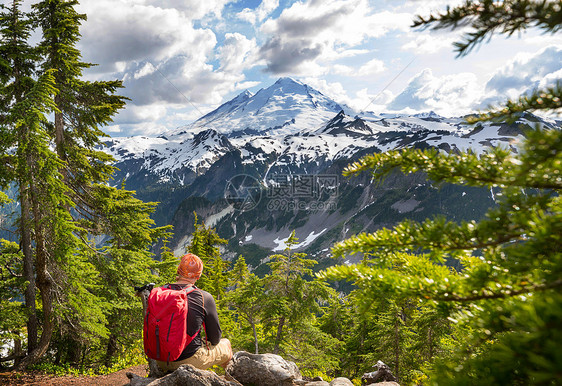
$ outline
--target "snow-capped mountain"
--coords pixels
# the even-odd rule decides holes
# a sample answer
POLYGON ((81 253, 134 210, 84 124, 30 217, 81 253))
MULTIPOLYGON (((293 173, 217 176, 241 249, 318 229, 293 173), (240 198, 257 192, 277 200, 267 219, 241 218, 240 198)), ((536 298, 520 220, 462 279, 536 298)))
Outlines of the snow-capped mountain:
MULTIPOLYGON (((439 213, 456 220, 465 220, 481 216, 486 208, 493 203, 493 192, 459 187, 437 190, 421 176, 396 176, 377 186, 370 185, 368 176, 349 180, 341 177, 343 167, 365 154, 407 147, 435 147, 447 152, 470 149, 480 153, 492 146, 502 145, 517 150, 517 142, 522 139, 524 128, 537 124, 549 127, 559 127, 558 123, 526 114, 513 124, 488 123, 469 126, 460 118, 445 118, 432 112, 406 116, 345 111, 341 105, 307 85, 289 78, 281 78, 275 84, 256 93, 245 92, 189 125, 166 133, 157 138, 139 137, 111 138, 106 141, 107 149, 118 161, 115 184, 126 183, 127 188, 136 190, 141 199, 161 202, 156 214, 157 224, 174 224, 176 233, 174 241, 179 252, 191 229, 193 210, 210 225, 216 226, 221 236, 237 242, 229 243, 230 253, 265 253, 278 248, 291 230, 296 229, 297 235, 306 239, 300 246, 322 256, 328 253, 328 245, 346 236, 350 230, 372 230, 395 223, 406 216, 423 218, 439 213), (256 181, 259 199, 252 211, 238 211, 228 199, 227 191, 236 177, 244 175, 256 181), (311 184, 305 196, 296 194, 296 184, 306 180, 311 184), (329 192, 318 187, 328 178, 336 182, 329 192), (279 191, 281 185, 286 195, 280 198, 269 193, 279 191)), ((251 262, 255 266, 260 265, 257 257, 251 262)))
MULTIPOLYGON (((256 133, 292 134, 317 126, 330 119, 344 108, 336 102, 309 86, 291 78, 281 78, 268 88, 261 89, 253 96, 249 91, 245 91, 233 99, 225 103, 213 111, 200 118, 192 124, 180 129, 179 132, 197 132, 203 129, 213 129, 220 133, 234 135, 245 132, 256 133)), ((173 132, 168 136, 174 136, 173 132)))

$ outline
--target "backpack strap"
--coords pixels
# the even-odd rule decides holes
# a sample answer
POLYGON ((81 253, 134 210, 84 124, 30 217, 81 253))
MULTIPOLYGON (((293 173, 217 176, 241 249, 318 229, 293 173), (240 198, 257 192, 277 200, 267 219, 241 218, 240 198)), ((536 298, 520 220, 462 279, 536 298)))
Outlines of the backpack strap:
MULTIPOLYGON (((204 312, 206 312, 205 309, 204 300, 204 296, 201 290, 195 286, 192 286, 190 291, 186 293, 190 293, 196 290, 198 290, 201 295, 203 308, 204 312)), ((209 345, 207 335, 205 322, 203 321, 202 325, 205 332, 205 341, 207 349, 209 349, 209 345)), ((199 329, 198 333, 200 331, 199 329)))

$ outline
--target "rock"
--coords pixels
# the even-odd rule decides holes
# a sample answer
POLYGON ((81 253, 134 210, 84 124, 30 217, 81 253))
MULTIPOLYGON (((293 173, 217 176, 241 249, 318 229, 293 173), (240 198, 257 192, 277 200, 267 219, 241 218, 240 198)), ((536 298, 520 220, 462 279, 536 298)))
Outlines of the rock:
POLYGON ((152 359, 148 358, 149 370, 148 378, 160 378, 165 376, 166 375, 158 366, 156 361, 152 359))
POLYGON ((339 377, 332 380, 329 385, 332 386, 353 386, 353 383, 347 378, 343 377, 339 377))
POLYGON ((130 380, 130 385, 135 386, 145 386, 149 384, 151 382, 155 380, 155 378, 146 378, 130 372, 127 372, 126 375, 130 380))
POLYGON ((293 362, 285 361, 281 356, 273 354, 253 354, 243 351, 234 354, 232 359, 226 369, 227 373, 244 385, 263 386, 277 386, 292 385, 294 380, 298 380, 302 379, 299 369, 293 362))
POLYGON ((396 382, 397 380, 391 372, 389 367, 386 364, 379 360, 373 367, 377 368, 376 372, 366 373, 362 375, 361 382, 362 385, 368 385, 377 383, 378 384, 383 381, 392 382, 396 382))
POLYGON ((382 382, 372 383, 366 386, 401 386, 396 382, 390 382, 384 381, 382 382))
POLYGON ((322 380, 323 381, 314 381, 308 382, 304 385, 309 386, 329 386, 331 385, 327 382, 322 380))
POLYGON ((145 378, 129 373, 126 374, 130 379, 130 385, 133 386, 238 386, 238 383, 225 380, 213 372, 204 370, 197 369, 190 365, 182 365, 172 373, 161 378, 145 378))

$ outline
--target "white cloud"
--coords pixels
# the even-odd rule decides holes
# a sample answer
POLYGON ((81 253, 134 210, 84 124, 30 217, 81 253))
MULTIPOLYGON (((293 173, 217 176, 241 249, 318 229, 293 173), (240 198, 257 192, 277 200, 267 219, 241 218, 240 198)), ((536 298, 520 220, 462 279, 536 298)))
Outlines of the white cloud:
POLYGON ((145 5, 158 8, 180 10, 194 20, 199 20, 205 17, 212 16, 218 18, 220 17, 225 5, 236 0, 207 0, 203 1, 199 0, 168 0, 164 1, 160 0, 119 0, 128 5, 145 5))
POLYGON ((431 13, 444 12, 447 6, 454 7, 466 2, 463 0, 406 0, 400 9, 407 9, 414 14, 418 14, 423 16, 427 16, 431 13))
MULTIPOLYGON (((390 12, 386 11, 375 13, 366 0, 310 0, 305 2, 296 2, 290 7, 284 10, 278 19, 266 21, 261 27, 261 31, 270 37, 260 50, 261 55, 267 62, 266 71, 276 74, 290 73, 310 75, 310 63, 314 63, 332 61, 348 55, 347 50, 353 50, 352 56, 357 54, 357 46, 363 43, 368 39, 383 36, 392 30, 407 30, 411 21, 410 14, 390 12)), ((316 74, 323 72, 315 68, 316 74)))
POLYGON ((386 68, 383 61, 376 59, 372 59, 358 68, 346 65, 334 64, 331 68, 330 73, 353 77, 359 77, 368 76, 383 72, 386 68))
POLYGON ((361 66, 357 72, 359 76, 366 76, 375 74, 383 72, 386 69, 384 64, 381 60, 375 59, 373 59, 361 66))
POLYGON ((339 82, 327 82, 326 80, 313 77, 306 77, 301 80, 307 84, 313 87, 339 103, 346 105, 357 112, 363 111, 367 108, 370 111, 376 111, 378 112, 385 111, 385 105, 393 99, 393 93, 387 90, 376 95, 374 94, 370 94, 366 88, 361 89, 352 96, 349 95, 347 89, 339 82))
POLYGON ((218 48, 218 52, 217 56, 221 63, 221 70, 233 73, 240 73, 245 70, 257 65, 258 63, 256 55, 257 55, 257 45, 255 39, 249 39, 238 33, 227 33, 225 36, 225 40, 222 46, 218 48))
POLYGON ((379 112, 390 109, 408 111, 434 110, 444 115, 459 115, 490 103, 498 103, 534 88, 552 84, 561 77, 562 37, 531 32, 497 45, 485 45, 468 57, 452 63, 452 41, 458 40, 458 31, 413 31, 410 27, 414 16, 444 11, 446 5, 460 4, 465 0, 416 0, 375 2, 371 0, 301 0, 295 1, 263 0, 254 7, 235 14, 226 13, 239 8, 225 6, 240 0, 90 0, 82 2, 78 10, 89 15, 81 30, 83 37, 79 45, 85 60, 102 64, 87 71, 87 79, 123 79, 126 87, 121 93, 132 98, 126 109, 106 131, 125 133, 135 128, 137 133, 182 125, 182 120, 192 120, 213 109, 232 93, 261 84, 257 79, 268 83, 257 67, 262 65, 269 74, 307 77, 304 81, 338 101, 359 110, 369 105, 368 110, 379 112), (368 90, 380 90, 395 73, 392 62, 401 63, 408 55, 404 51, 414 52, 422 64, 433 69, 414 76, 402 92, 371 94, 368 90), (494 72, 494 68, 501 62, 501 56, 514 58, 494 72), (463 73, 450 76, 455 70, 463 73), (516 52, 526 50, 525 56, 516 52))
POLYGON ((262 82, 256 81, 243 81, 245 82, 240 82, 236 84, 235 89, 238 90, 243 90, 251 88, 259 85, 263 83, 262 82))
POLYGON ((455 33, 439 34, 426 32, 424 33, 408 33, 407 36, 410 40, 401 46, 401 49, 407 51, 412 51, 418 54, 433 54, 443 49, 447 49, 450 51, 453 47, 453 43, 459 40, 459 34, 455 33))
POLYGON ((237 14, 237 17, 250 23, 255 24, 261 22, 273 11, 278 8, 279 4, 279 0, 262 0, 261 4, 254 10, 246 8, 237 14))
POLYGON ((406 88, 387 105, 387 108, 392 111, 424 111, 433 110, 440 114, 447 116, 458 116, 473 112, 472 106, 483 96, 483 90, 478 84, 476 75, 472 73, 461 73, 453 75, 438 76, 434 76, 430 69, 425 69, 410 80, 406 88))
POLYGON ((376 113, 385 112, 386 110, 386 105, 391 102, 394 98, 394 94, 389 90, 385 90, 377 94, 373 95, 369 94, 367 89, 365 88, 358 91, 354 99, 350 102, 350 106, 354 107, 358 111, 372 111, 376 113))
POLYGON ((152 64, 147 62, 144 66, 134 73, 134 79, 138 79, 151 74, 155 72, 157 70, 156 69, 152 64))
POLYGON ((166 106, 162 104, 156 104, 142 106, 137 106, 132 104, 128 105, 126 109, 121 112, 115 122, 118 125, 136 124, 140 124, 144 122, 151 122, 165 117, 167 110, 166 106))
POLYGON ((330 83, 323 79, 312 77, 307 77, 302 79, 304 83, 309 85, 333 99, 337 102, 341 102, 349 99, 347 95, 346 91, 342 84, 338 82, 332 82, 330 83))
POLYGON ((246 80, 243 71, 256 65, 257 44, 254 40, 237 33, 226 34, 224 42, 217 49, 217 38, 210 28, 195 27, 194 20, 200 18, 219 17, 228 0, 211 0, 203 2, 198 0, 161 2, 154 0, 98 0, 84 2, 79 11, 88 13, 88 21, 81 27, 82 39, 80 44, 85 60, 103 64, 88 71, 87 79, 122 79, 125 87, 120 93, 132 99, 117 117, 111 129, 125 131, 140 127, 144 130, 161 130, 161 126, 156 123, 177 109, 190 109, 199 114, 198 107, 207 104, 216 105, 221 103, 225 95, 237 89, 238 84, 246 80), (212 63, 217 59, 220 63, 217 69, 212 63))
POLYGON ((519 94, 537 88, 544 78, 562 69, 562 46, 550 46, 532 54, 528 53, 519 53, 513 60, 508 62, 504 67, 499 69, 486 84, 486 90, 511 97, 515 94, 519 94))
POLYGON ((538 85, 539 88, 542 89, 556 85, 557 82, 562 82, 562 69, 559 70, 548 74, 546 76, 541 79, 538 85))
POLYGON ((562 45, 558 46, 550 46, 533 53, 518 53, 515 58, 509 61, 503 66, 497 69, 485 85, 485 96, 480 103, 475 106, 479 109, 482 109, 503 104, 509 99, 518 99, 521 95, 533 92, 535 89, 554 85, 556 81, 562 79, 562 45))
POLYGON ((165 9, 148 5, 132 4, 121 1, 99 0, 95 2, 84 2, 84 10, 89 16, 89 20, 85 22, 81 30, 82 38, 80 45, 86 60, 102 63, 98 71, 102 72, 117 71, 117 62, 141 61, 145 60, 160 61, 179 55, 183 55, 198 67, 207 60, 217 42, 215 35, 210 29, 195 29, 192 24, 192 20, 182 12, 176 9, 165 9))

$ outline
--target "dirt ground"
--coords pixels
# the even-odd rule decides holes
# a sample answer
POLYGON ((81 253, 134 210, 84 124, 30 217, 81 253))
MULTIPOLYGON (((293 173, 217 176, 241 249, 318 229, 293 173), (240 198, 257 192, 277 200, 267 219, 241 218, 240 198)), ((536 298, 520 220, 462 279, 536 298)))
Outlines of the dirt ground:
POLYGON ((81 386, 85 385, 116 386, 121 386, 126 385, 130 382, 126 375, 127 372, 131 372, 140 376, 146 376, 148 373, 148 365, 141 365, 121 370, 111 374, 93 377, 83 376, 64 376, 60 377, 34 372, 16 373, 12 372, 0 373, 0 385, 13 385, 56 386, 81 386))

